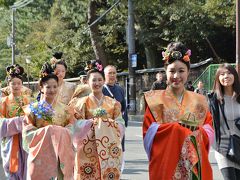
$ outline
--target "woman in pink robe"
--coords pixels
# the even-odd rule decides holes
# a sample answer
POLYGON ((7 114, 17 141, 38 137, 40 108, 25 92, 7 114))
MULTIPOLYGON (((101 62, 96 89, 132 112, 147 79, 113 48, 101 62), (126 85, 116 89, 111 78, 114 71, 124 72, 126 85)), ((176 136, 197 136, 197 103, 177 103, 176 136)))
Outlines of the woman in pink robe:
POLYGON ((73 179, 74 157, 74 153, 72 145, 71 130, 71 124, 75 118, 72 112, 72 116, 68 107, 64 104, 60 102, 56 101, 57 94, 58 90, 58 78, 55 74, 51 74, 52 70, 50 64, 45 64, 42 69, 43 74, 40 80, 40 84, 42 96, 41 102, 36 102, 25 107, 24 109, 26 116, 26 120, 25 125, 23 131, 23 145, 25 150, 29 153, 28 157, 27 168, 28 166, 27 175, 27 179, 48 179, 64 179, 69 180, 73 179))

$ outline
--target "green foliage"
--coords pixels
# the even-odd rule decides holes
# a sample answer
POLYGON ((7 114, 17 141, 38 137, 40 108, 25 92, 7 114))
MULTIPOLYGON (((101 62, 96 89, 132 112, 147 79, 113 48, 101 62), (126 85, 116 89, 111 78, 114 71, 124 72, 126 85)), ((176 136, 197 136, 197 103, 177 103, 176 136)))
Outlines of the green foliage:
MULTIPOLYGON (((140 61, 139 68, 146 67, 147 57, 156 57, 156 66, 161 66, 159 59, 161 59, 161 51, 169 42, 178 40, 184 42, 188 47, 192 49, 193 55, 191 61, 198 62, 214 55, 207 42, 206 37, 210 41, 220 58, 229 61, 234 60, 235 52, 234 44, 235 24, 235 1, 209 0, 151 0, 151 2, 143 0, 134 0, 135 13, 136 49, 140 61)), ((40 68, 45 61, 49 61, 53 52, 58 51, 63 51, 65 59, 68 65, 68 77, 76 77, 83 69, 87 60, 95 59, 90 37, 88 17, 89 0, 38 0, 31 3, 25 7, 17 10, 16 17, 16 33, 17 51, 16 62, 26 67, 25 59, 27 55, 32 57, 31 70, 31 76, 37 79, 40 68)), ((97 23, 100 33, 99 39, 103 42, 109 63, 118 66, 119 70, 127 69, 128 57, 126 32, 128 15, 128 7, 127 0, 123 0, 97 23)), ((8 8, 16 1, 12 0, 0 0, 0 71, 0 79, 3 79, 5 75, 5 66, 11 63, 11 48, 7 47, 6 43, 6 39, 11 32, 11 10, 8 8)), ((117 1, 113 0, 94 0, 97 4, 97 16, 99 17, 117 1)))
POLYGON ((11 64, 11 47, 10 49, 7 45, 7 38, 9 35, 11 27, 10 25, 11 25, 9 17, 10 15, 10 11, 5 8, 1 7, 3 8, 0 8, 0 44, 0 79, 1 81, 5 79, 6 74, 5 69, 7 65, 11 64))

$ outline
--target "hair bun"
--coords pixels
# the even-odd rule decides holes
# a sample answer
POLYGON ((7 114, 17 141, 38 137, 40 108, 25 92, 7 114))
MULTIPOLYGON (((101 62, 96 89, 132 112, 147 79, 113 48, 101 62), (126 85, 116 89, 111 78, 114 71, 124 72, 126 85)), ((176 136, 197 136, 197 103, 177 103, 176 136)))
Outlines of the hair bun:
POLYGON ((63 52, 56 52, 51 55, 57 59, 61 59, 63 54, 63 52))
POLYGON ((13 64, 15 65, 11 65, 6 68, 7 74, 10 76, 21 76, 24 72, 24 68, 22 67, 18 64, 13 64))

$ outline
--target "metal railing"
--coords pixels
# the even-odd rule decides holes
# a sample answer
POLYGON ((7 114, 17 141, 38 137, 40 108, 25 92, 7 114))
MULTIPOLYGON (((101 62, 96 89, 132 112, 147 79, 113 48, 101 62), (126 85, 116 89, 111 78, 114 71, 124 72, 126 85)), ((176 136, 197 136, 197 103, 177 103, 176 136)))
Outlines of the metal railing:
MULTIPOLYGON (((204 89, 209 90, 207 91, 211 91, 212 89, 215 78, 216 71, 218 68, 220 64, 212 64, 208 66, 204 72, 203 70, 203 73, 193 82, 193 86, 196 88, 197 87, 197 83, 200 81, 202 81, 204 85, 204 89)), ((235 64, 230 64, 233 65, 235 68, 235 64)))

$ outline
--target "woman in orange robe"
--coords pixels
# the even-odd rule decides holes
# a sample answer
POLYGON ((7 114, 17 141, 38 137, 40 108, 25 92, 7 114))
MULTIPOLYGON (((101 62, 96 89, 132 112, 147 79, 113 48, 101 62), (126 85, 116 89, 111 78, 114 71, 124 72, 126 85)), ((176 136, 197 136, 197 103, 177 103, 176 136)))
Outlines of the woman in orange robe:
POLYGON ((121 144, 121 140, 123 136, 124 128, 124 121, 121 114, 121 104, 114 99, 103 95, 102 90, 104 83, 104 78, 102 73, 99 70, 93 69, 88 72, 87 79, 92 92, 87 96, 81 98, 74 104, 75 112, 76 110, 75 116, 78 121, 76 122, 73 137, 73 143, 76 149, 74 179, 79 180, 85 179, 92 180, 101 180, 110 179, 119 180, 121 173, 122 151, 121 144))
POLYGON ((1 153, 3 161, 3 166, 5 174, 8 179, 21 180, 26 178, 26 165, 27 153, 23 150, 22 145, 22 129, 23 115, 24 115, 22 107, 30 103, 30 96, 22 95, 22 76, 24 69, 17 64, 7 67, 7 72, 8 76, 7 77, 8 83, 10 90, 10 94, 7 96, 2 98, 0 102, 0 116, 4 119, 1 119, 0 124, 1 153))
POLYGON ((167 50, 163 54, 164 59, 168 85, 167 90, 156 90, 145 93, 146 107, 144 118, 143 126, 144 146, 149 159, 149 174, 150 180, 159 180, 180 179, 182 180, 197 179, 212 180, 212 170, 208 158, 209 147, 213 140, 212 118, 207 106, 206 98, 199 94, 185 90, 184 85, 187 81, 190 67, 190 59, 191 51, 186 48, 181 42, 169 43, 167 50))

